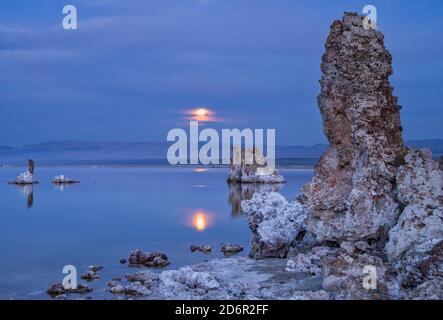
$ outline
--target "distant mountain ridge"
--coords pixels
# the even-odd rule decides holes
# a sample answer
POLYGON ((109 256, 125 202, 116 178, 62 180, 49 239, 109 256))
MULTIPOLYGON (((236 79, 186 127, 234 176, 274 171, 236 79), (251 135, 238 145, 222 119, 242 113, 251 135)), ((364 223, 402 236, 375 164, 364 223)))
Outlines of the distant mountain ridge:
MULTIPOLYGON (((57 141, 55 142, 46 142, 35 144, 30 144, 18 147, 4 146, 0 146, 0 162, 11 161, 20 161, 24 159, 31 158, 38 161, 71 161, 78 160, 82 161, 95 160, 149 160, 166 161, 166 153, 169 147, 173 143, 163 142, 123 142, 111 141, 99 142, 77 141, 57 141)), ((303 158, 318 158, 327 149, 328 145, 319 143, 311 146, 292 145, 276 145, 276 155, 277 159, 303 158)), ((430 139, 426 140, 414 140, 406 141, 406 145, 418 148, 427 148, 431 150, 435 157, 443 155, 443 139, 430 139)))

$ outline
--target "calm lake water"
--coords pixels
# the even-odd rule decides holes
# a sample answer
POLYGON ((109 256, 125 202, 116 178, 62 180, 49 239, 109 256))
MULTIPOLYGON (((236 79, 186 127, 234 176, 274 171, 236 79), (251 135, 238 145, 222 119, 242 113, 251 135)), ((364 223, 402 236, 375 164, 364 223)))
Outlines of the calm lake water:
MULTIPOLYGON (((95 297, 113 297, 102 290, 111 278, 137 271, 119 263, 119 258, 127 258, 131 250, 139 248, 145 251, 161 251, 167 255, 171 263, 167 268, 175 268, 222 256, 219 244, 229 242, 244 245, 246 250, 240 255, 248 255, 250 234, 246 220, 240 212, 239 203, 242 198, 250 198, 254 190, 252 186, 230 187, 226 184, 227 169, 169 168, 141 167, 45 167, 36 169, 36 178, 40 183, 31 187, 20 187, 6 184, 25 168, 0 168, 0 299, 47 299, 46 290, 53 284, 63 280, 62 268, 66 265, 75 265, 79 276, 90 265, 103 265, 102 278, 87 284, 96 289, 91 295, 95 297), (49 181, 59 173, 82 182, 62 188, 54 186, 49 181), (189 248, 191 244, 209 244, 213 246, 212 254, 191 253, 189 248)), ((313 171, 306 169, 279 170, 289 181, 279 191, 291 200, 299 191, 301 186, 312 177, 313 171)))

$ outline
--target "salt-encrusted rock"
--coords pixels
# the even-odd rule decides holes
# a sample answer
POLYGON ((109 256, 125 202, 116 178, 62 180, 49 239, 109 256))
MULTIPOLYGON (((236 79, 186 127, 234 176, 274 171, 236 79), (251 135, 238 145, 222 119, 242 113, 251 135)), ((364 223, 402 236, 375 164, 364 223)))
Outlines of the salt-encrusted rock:
POLYGON ((442 155, 439 159, 439 166, 440 170, 442 170, 443 172, 443 157, 442 155))
POLYGON ((34 179, 33 181, 34 176, 28 172, 22 172, 24 173, 20 173, 19 176, 17 176, 16 180, 11 182, 11 184, 25 185, 30 184, 34 184, 34 179))
POLYGON ((443 280, 440 278, 433 278, 432 280, 428 280, 417 286, 415 290, 410 292, 408 298, 414 300, 443 300, 443 280))
POLYGON ((302 273, 312 275, 322 275, 322 267, 321 260, 329 255, 338 255, 339 253, 343 253, 343 250, 330 248, 323 246, 319 246, 314 248, 310 251, 305 253, 299 253, 293 257, 289 258, 287 262, 286 271, 291 272, 302 273))
POLYGON ((358 254, 367 252, 375 249, 375 247, 372 243, 372 246, 365 241, 349 242, 345 241, 340 243, 340 247, 346 251, 348 253, 358 253, 358 254))
POLYGON ((201 246, 195 245, 191 245, 190 249, 192 253, 193 252, 197 251, 201 252, 206 253, 206 254, 211 252, 212 250, 212 246, 208 245, 199 245, 201 246))
POLYGON ((275 168, 267 165, 267 161, 261 151, 255 148, 233 148, 229 174, 227 179, 228 183, 257 183, 280 184, 286 182, 285 178, 279 174, 275 168))
POLYGON ((221 250, 225 256, 230 256, 236 253, 243 251, 243 246, 234 244, 226 243, 228 244, 222 244, 221 246, 221 250))
POLYGON ((109 283, 110 287, 109 291, 112 293, 117 294, 124 294, 124 287, 120 284, 112 282, 113 283, 109 283))
POLYGON ((130 266, 140 266, 142 265, 148 267, 164 267, 168 265, 169 263, 168 258, 165 254, 156 252, 148 253, 142 251, 137 249, 131 252, 129 257, 128 260, 130 266))
POLYGON ((302 204, 297 201, 288 202, 283 196, 277 193, 255 193, 252 199, 242 202, 242 210, 247 215, 249 226, 252 232, 250 257, 256 258, 275 257, 285 257, 289 250, 291 245, 297 237, 305 228, 306 211, 304 209, 302 204))
POLYGON ((437 163, 433 161, 430 151, 425 149, 419 150, 409 149, 404 159, 405 164, 400 167, 398 171, 397 178, 398 198, 404 207, 404 209, 398 220, 397 224, 389 232, 389 241, 386 246, 386 250, 389 260, 393 261, 399 258, 407 251, 415 251, 416 247, 429 240, 434 240, 443 239, 443 173, 439 168, 437 163))
POLYGON ((414 291, 417 286, 427 281, 431 281, 435 280, 443 283, 443 238, 438 239, 430 239, 417 246, 412 250, 407 251, 402 257, 402 258, 394 263, 394 267, 398 274, 397 278, 403 289, 414 291))
POLYGON ((387 282, 387 271, 383 262, 380 258, 363 254, 361 255, 344 253, 338 256, 328 256, 322 260, 324 277, 323 282, 323 287, 326 291, 334 293, 336 299, 348 299, 352 300, 359 299, 367 299, 371 300, 386 299, 389 297, 387 282), (376 272, 375 287, 371 287, 372 282, 365 277, 371 277, 371 267, 376 272))
POLYGON ((90 281, 101 278, 100 277, 100 275, 99 275, 94 272, 89 270, 89 271, 86 272, 80 275, 80 278, 84 280, 90 281))
POLYGON ((443 174, 439 168, 438 163, 433 160, 431 151, 424 149, 416 150, 418 149, 408 148, 404 156, 403 161, 404 162, 399 169, 396 177, 398 192, 398 199, 405 205, 422 202, 425 199, 430 198, 437 199, 443 195, 443 174))
POLYGON ((101 278, 99 277, 101 276, 96 273, 104 269, 104 267, 100 265, 96 266, 92 265, 88 267, 88 271, 80 275, 80 278, 85 280, 90 281, 101 278))
POLYGON ((92 289, 87 286, 82 284, 78 284, 76 288, 64 288, 64 287, 61 283, 57 283, 53 285, 47 290, 47 294, 54 298, 62 295, 66 295, 71 293, 78 294, 83 294, 88 293, 92 291, 92 289))
POLYGON ((392 73, 391 56, 384 46, 382 33, 374 30, 365 30, 362 24, 363 17, 353 13, 345 13, 343 19, 332 24, 330 33, 325 46, 326 50, 322 60, 321 92, 318 98, 318 104, 323 119, 324 131, 330 145, 315 168, 315 175, 311 183, 305 185, 300 199, 309 211, 308 229, 317 235, 318 241, 329 240, 339 242, 345 241, 378 240, 396 221, 400 212, 399 206, 395 199, 395 178, 398 165, 398 159, 403 149, 400 121, 399 107, 388 78, 392 73))
POLYGON ((323 243, 319 243, 314 233, 310 232, 306 230, 302 230, 297 236, 296 241, 293 242, 287 254, 287 257, 293 257, 297 255, 298 253, 302 252, 306 252, 310 251, 313 247, 324 245, 322 244, 327 244, 327 242, 323 243))
POLYGON ((52 181, 53 184, 72 184, 79 183, 79 181, 68 178, 63 175, 57 175, 52 181))
POLYGON ((244 214, 241 209, 241 202, 244 200, 250 200, 255 193, 279 192, 285 184, 276 184, 278 183, 270 184, 265 184, 261 183, 257 184, 228 183, 229 193, 229 203, 231 206, 231 212, 233 216, 243 215, 244 214))
POLYGON ((172 293, 179 291, 191 289, 197 293, 202 295, 207 293, 207 291, 212 290, 219 288, 220 283, 213 274, 205 271, 201 272, 195 271, 188 267, 184 267, 176 270, 167 271, 163 272, 159 275, 163 292, 164 291, 168 291, 172 293))
POLYGON ((289 299, 298 291, 316 291, 321 290, 321 283, 319 277, 306 277, 302 279, 298 279, 291 274, 283 271, 285 261, 281 259, 264 259, 256 260, 244 257, 214 259, 197 265, 184 267, 177 270, 165 271, 159 275, 160 279, 159 286, 152 293, 152 298, 169 299, 244 299, 248 300, 265 299, 289 299))
POLYGON ((104 266, 100 265, 90 265, 88 268, 89 271, 95 272, 95 273, 104 269, 104 266))
POLYGON ((28 169, 27 171, 22 173, 17 176, 16 180, 9 182, 9 184, 24 185, 30 185, 38 183, 37 181, 34 181, 34 161, 30 159, 28 161, 28 169))
POLYGON ((150 287, 154 284, 159 280, 159 275, 152 272, 144 270, 145 271, 140 271, 133 274, 127 275, 125 276, 128 281, 131 282, 139 282, 144 285, 150 287))
POLYGON ((322 288, 321 283, 322 278, 318 276, 305 275, 301 277, 284 271, 286 261, 282 259, 263 259, 259 260, 236 256, 227 258, 215 259, 195 265, 183 267, 176 270, 163 271, 159 274, 145 270, 140 271, 133 274, 126 275, 124 280, 115 278, 107 283, 105 290, 117 295, 123 295, 130 299, 148 299, 153 300, 176 299, 186 300, 195 299, 201 300, 212 299, 220 300, 235 299, 249 300, 266 299, 295 299, 304 295, 309 296, 313 299, 321 299, 325 294, 321 292, 322 288))
POLYGON ((305 253, 299 253, 299 254, 292 258, 288 260, 286 269, 285 270, 289 272, 293 272, 306 273, 313 275, 320 275, 321 273, 321 267, 319 261, 316 263, 318 261, 314 261, 310 255, 305 253))
POLYGON ((124 286, 125 285, 118 284, 110 288, 109 291, 114 294, 123 294, 129 296, 147 296, 152 292, 147 287, 139 282, 133 282, 129 284, 124 286))
POLYGON ((117 286, 118 284, 119 286, 119 282, 116 280, 112 280, 108 282, 107 281, 107 286, 112 288, 113 287, 117 286))
POLYGON ((330 300, 331 298, 330 294, 327 292, 323 290, 318 290, 320 291, 298 291, 294 292, 294 294, 291 298, 291 300, 330 300))

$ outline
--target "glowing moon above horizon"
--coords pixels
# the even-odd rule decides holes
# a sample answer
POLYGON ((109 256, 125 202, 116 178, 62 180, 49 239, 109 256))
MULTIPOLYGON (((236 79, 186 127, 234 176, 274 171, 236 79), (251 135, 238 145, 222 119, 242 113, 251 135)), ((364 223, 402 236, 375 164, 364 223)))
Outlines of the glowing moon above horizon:
POLYGON ((198 116, 206 116, 208 114, 208 110, 204 108, 200 108, 195 110, 195 114, 198 116))
POLYGON ((200 107, 201 108, 196 108, 189 111, 188 112, 189 115, 191 120, 204 121, 208 122, 209 121, 213 122, 214 120, 215 122, 214 112, 208 108, 200 107))

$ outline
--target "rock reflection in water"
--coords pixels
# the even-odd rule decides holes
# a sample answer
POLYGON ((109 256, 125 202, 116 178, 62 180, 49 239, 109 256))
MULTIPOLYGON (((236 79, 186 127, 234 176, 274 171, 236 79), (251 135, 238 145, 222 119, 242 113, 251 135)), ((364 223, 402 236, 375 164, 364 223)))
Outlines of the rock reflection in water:
POLYGON ((54 188, 59 191, 62 192, 64 191, 65 187, 65 185, 63 184, 54 184, 54 188))
POLYGON ((259 193, 266 192, 279 192, 285 184, 250 184, 232 183, 228 183, 229 191, 229 197, 228 201, 231 206, 231 213, 233 217, 244 215, 241 209, 241 201, 251 199, 254 193, 259 192, 259 193))
POLYGON ((23 195, 27 198, 27 208, 32 208, 33 206, 34 197, 33 196, 33 185, 31 184, 27 185, 21 185, 19 186, 20 192, 23 195))

